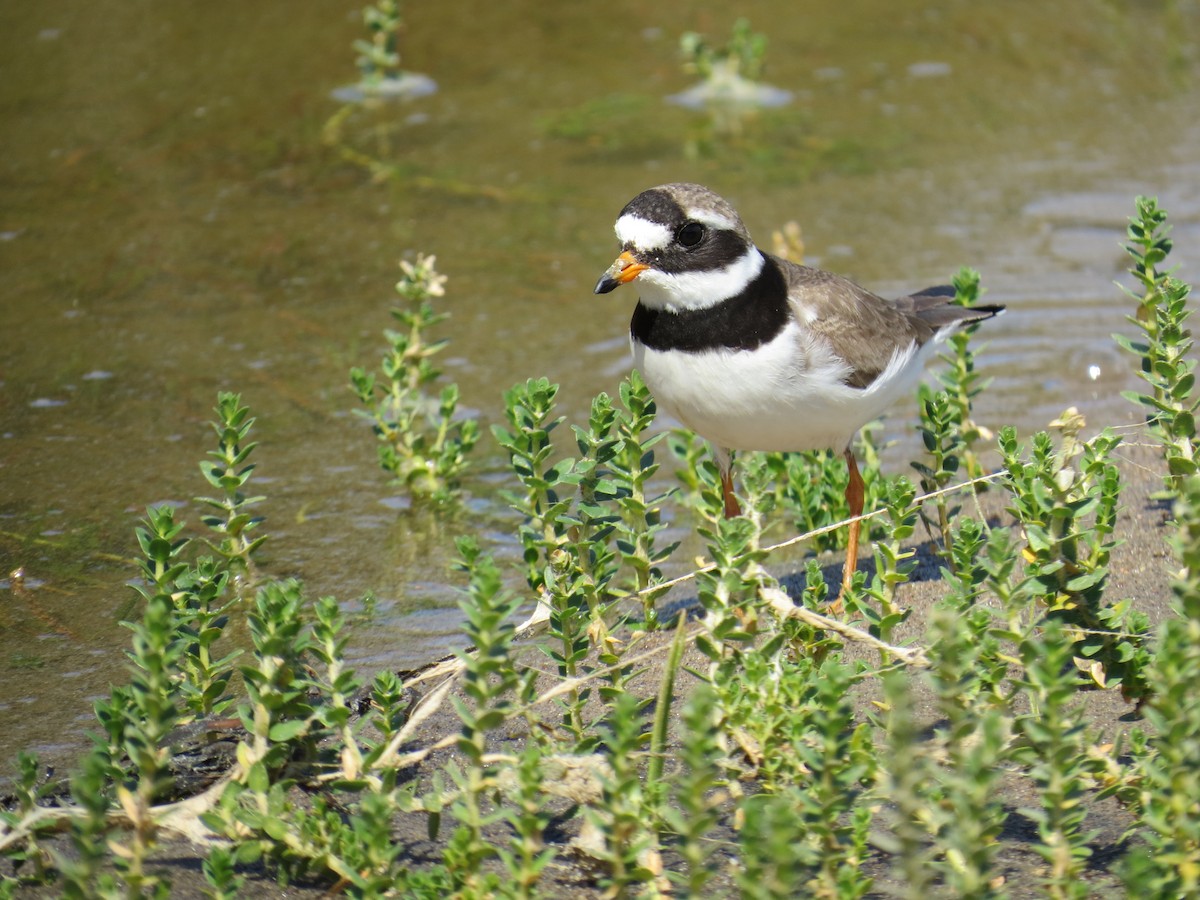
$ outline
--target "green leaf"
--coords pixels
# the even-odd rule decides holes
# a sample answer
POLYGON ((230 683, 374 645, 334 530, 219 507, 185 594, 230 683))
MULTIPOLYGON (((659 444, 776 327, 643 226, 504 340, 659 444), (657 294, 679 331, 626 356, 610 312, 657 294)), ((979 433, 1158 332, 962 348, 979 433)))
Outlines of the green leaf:
POLYGON ((1073 592, 1083 592, 1102 582, 1107 576, 1107 571, 1103 569, 1098 570, 1082 574, 1068 580, 1066 584, 1066 590, 1073 592))
POLYGON ((269 731, 269 739, 275 743, 287 743, 303 733, 309 728, 308 720, 296 719, 273 724, 269 731))
POLYGON ((244 865, 250 865, 256 863, 263 856, 263 851, 262 844, 257 841, 248 841, 237 845, 234 851, 234 861, 239 864, 244 865))
POLYGON ((265 795, 268 791, 270 787, 270 779, 265 765, 261 759, 252 765, 247 773, 246 782, 249 789, 257 793, 265 795))

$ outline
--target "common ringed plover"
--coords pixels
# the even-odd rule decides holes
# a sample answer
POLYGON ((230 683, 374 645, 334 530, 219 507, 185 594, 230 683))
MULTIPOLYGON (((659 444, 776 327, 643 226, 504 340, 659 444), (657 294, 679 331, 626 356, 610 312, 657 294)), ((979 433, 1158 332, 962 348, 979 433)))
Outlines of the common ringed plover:
MULTIPOLYGON (((846 496, 853 517, 863 513, 864 487, 850 444, 856 432, 913 390, 933 349, 956 329, 998 315, 1005 307, 993 305, 966 308, 952 303, 954 288, 940 286, 888 301, 837 275, 777 258, 758 249, 732 205, 698 183, 671 183, 643 191, 623 208, 614 226, 622 252, 598 281, 594 292, 602 295, 636 279, 641 294, 630 324, 633 359, 659 404, 713 446, 720 469, 726 517, 740 515, 731 475, 733 451, 842 450, 850 473, 846 496)), ((856 567, 860 521, 851 523, 841 590, 849 586, 856 567)))

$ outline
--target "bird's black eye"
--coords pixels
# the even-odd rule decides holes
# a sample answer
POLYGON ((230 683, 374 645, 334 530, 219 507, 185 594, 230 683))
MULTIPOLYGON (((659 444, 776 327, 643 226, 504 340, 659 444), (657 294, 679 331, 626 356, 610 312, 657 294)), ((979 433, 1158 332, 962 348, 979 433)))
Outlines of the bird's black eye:
POLYGON ((703 239, 705 235, 705 229, 703 225, 694 221, 690 221, 681 227, 677 233, 676 240, 680 245, 686 248, 691 248, 697 246, 703 239))

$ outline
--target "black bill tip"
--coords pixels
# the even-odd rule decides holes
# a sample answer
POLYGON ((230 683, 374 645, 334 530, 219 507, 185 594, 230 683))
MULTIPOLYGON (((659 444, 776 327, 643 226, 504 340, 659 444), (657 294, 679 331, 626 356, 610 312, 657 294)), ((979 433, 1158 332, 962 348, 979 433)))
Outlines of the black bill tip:
POLYGON ((621 285, 620 281, 610 275, 607 271, 597 282, 594 289, 594 294, 604 294, 610 292, 621 285))

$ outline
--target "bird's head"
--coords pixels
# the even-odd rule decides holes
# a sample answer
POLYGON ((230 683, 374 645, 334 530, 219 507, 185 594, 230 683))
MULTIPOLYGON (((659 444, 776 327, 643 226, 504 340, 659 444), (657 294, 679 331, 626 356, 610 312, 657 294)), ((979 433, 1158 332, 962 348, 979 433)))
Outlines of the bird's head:
POLYGON ((653 188, 639 194, 623 208, 614 227, 622 251, 596 284, 595 294, 607 293, 637 279, 642 303, 651 307, 672 310, 705 308, 737 294, 762 270, 764 259, 735 210, 728 202, 702 185, 676 182, 653 188))

